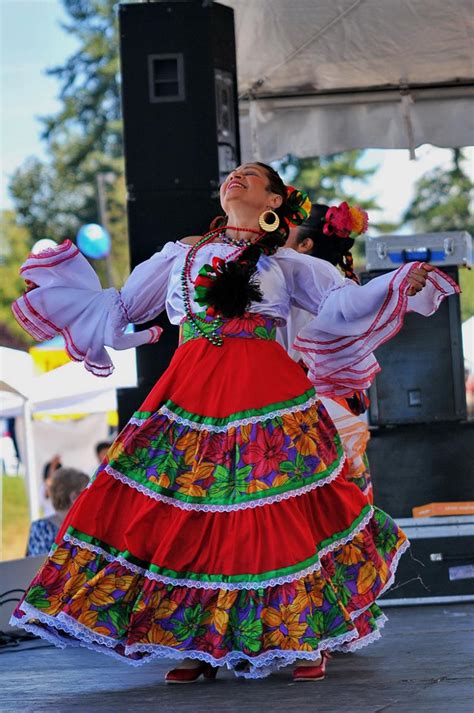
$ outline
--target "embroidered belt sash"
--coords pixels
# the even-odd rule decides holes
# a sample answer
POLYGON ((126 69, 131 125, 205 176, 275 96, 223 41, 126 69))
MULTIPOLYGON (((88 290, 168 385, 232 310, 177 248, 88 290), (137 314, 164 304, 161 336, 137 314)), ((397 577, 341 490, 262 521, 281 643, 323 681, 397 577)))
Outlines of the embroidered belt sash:
MULTIPOLYGON (((280 323, 279 319, 260 314, 246 312, 243 316, 229 319, 223 318, 221 326, 216 331, 220 336, 250 339, 276 340, 276 330, 280 323)), ((180 336, 179 341, 180 345, 192 339, 196 339, 202 337, 200 333, 196 333, 191 323, 185 318, 180 325, 180 336)), ((215 322, 203 312, 199 313, 200 317, 204 318, 210 329, 215 328, 215 322)))

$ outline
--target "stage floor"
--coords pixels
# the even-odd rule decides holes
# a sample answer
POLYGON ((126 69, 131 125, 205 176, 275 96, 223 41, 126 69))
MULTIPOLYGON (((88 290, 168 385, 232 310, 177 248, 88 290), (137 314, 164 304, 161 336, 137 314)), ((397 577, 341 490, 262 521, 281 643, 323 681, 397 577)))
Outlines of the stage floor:
POLYGON ((323 713, 474 713, 474 604, 439 606, 386 608, 389 618, 380 641, 354 654, 338 655, 330 661, 327 677, 323 682, 293 684, 288 670, 259 681, 247 681, 235 678, 231 672, 221 670, 215 682, 202 681, 190 686, 168 686, 163 683, 163 674, 170 666, 165 663, 150 663, 138 668, 128 666, 110 657, 80 649, 60 650, 37 640, 19 649, 0 649, 0 710, 4 713, 30 712, 69 713, 113 712, 140 713, 212 713, 217 710, 221 713, 276 713, 286 711, 323 713))

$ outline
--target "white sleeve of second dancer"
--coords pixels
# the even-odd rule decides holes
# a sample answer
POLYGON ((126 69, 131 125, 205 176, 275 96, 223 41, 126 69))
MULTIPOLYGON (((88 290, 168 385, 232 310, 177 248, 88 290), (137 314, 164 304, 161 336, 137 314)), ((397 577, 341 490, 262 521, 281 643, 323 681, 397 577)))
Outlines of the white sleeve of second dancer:
POLYGON ((296 360, 298 353, 308 368, 308 375, 320 394, 331 396, 348 396, 355 390, 362 390, 369 387, 380 368, 373 354, 374 350, 397 333, 402 326, 405 314, 412 311, 428 317, 435 311, 444 298, 459 291, 459 287, 447 276, 437 269, 428 274, 426 288, 412 297, 408 296, 410 272, 422 263, 411 263, 372 280, 364 286, 343 278, 335 267, 324 261, 286 249, 279 252, 280 263, 286 278, 292 305, 311 313, 311 318, 301 313, 298 318, 306 323, 293 329, 292 342, 287 349, 296 360))

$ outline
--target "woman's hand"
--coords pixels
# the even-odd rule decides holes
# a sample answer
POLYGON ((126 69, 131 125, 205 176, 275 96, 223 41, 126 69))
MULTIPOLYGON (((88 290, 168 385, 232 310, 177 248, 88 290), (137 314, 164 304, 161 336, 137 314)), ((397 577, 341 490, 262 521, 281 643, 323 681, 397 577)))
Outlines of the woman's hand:
POLYGON ((419 267, 414 269, 409 273, 408 280, 409 287, 407 291, 408 296, 413 296, 420 291, 426 286, 426 279, 429 272, 435 270, 435 266, 424 263, 419 267))
POLYGON ((25 292, 28 292, 38 287, 39 286, 35 283, 27 279, 25 279, 26 286, 25 288, 25 292))

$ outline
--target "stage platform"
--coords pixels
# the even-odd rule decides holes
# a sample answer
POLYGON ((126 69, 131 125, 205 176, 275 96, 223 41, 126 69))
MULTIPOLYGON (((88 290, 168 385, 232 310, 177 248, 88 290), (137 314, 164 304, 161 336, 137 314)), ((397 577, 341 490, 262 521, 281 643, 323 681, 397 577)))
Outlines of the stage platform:
POLYGON ((231 672, 221 670, 215 682, 202 681, 193 685, 171 686, 163 683, 163 674, 171 666, 166 663, 149 663, 139 668, 128 666, 110 657, 80 649, 60 650, 39 641, 30 642, 17 649, 0 649, 0 710, 4 713, 94 713, 214 713, 277 713, 281 712, 316 713, 474 713, 474 604, 453 604, 442 606, 387 608, 389 620, 380 641, 354 654, 335 656, 329 663, 327 678, 322 682, 293 684, 289 670, 259 681, 236 679, 231 672))

